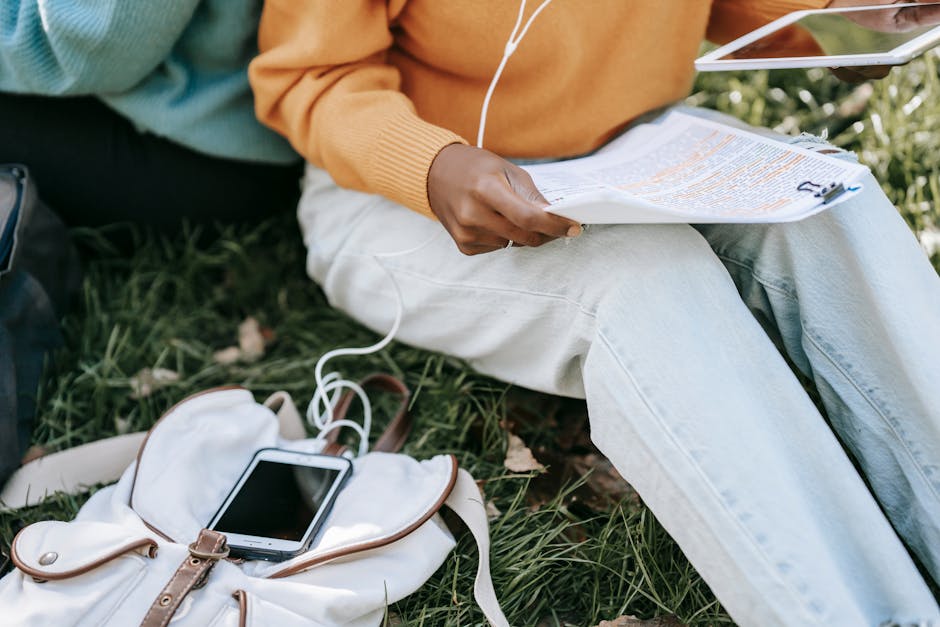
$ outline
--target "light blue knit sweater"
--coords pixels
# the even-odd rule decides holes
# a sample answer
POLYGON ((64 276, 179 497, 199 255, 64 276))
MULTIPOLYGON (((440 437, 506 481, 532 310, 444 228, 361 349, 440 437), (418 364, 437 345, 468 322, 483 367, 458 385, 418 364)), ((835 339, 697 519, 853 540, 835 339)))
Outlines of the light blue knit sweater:
POLYGON ((257 50, 256 35, 262 0, 0 0, 0 91, 49 95, 94 95, 133 122, 139 128, 167 138, 201 152, 222 157, 273 163, 287 163, 299 159, 284 140, 256 122, 245 68, 257 50))

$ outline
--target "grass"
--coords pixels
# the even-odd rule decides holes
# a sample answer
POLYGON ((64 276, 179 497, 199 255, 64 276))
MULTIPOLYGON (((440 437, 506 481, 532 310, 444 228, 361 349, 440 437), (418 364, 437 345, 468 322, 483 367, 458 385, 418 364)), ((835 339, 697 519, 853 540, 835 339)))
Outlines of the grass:
MULTIPOLYGON (((152 424, 164 409, 184 395, 216 384, 239 383, 262 397, 283 388, 304 402, 310 395, 316 357, 336 345, 366 345, 377 338, 327 305, 323 295, 303 273, 304 252, 293 220, 285 215, 249 227, 226 227, 208 234, 192 230, 170 241, 148 233, 139 234, 130 257, 111 252, 98 231, 77 231, 76 238, 95 251, 89 263, 78 307, 64 322, 66 345, 48 368, 40 393, 35 442, 58 449, 152 424), (224 366, 213 362, 213 351, 234 343, 238 323, 251 314, 278 336, 259 362, 224 366), (180 373, 179 380, 144 399, 131 398, 131 379, 140 369, 161 367, 180 373)), ((606 508, 588 507, 573 498, 579 482, 563 481, 532 505, 538 478, 507 472, 502 465, 507 440, 501 423, 519 402, 534 419, 519 424, 522 437, 548 454, 558 447, 566 416, 584 416, 583 404, 522 393, 476 373, 457 360, 395 344, 379 355, 337 362, 345 375, 356 377, 381 369, 404 377, 417 394, 413 409, 417 426, 405 450, 418 458, 453 451, 463 466, 485 482, 485 495, 502 513, 492 524, 493 577, 511 624, 536 626, 591 625, 626 614, 644 617, 674 615, 689 625, 731 624, 731 620, 673 542, 639 501, 629 497, 606 508)), ((750 123, 773 127, 788 133, 809 132, 827 136, 837 145, 858 152, 863 162, 872 167, 912 228, 931 249, 932 261, 940 269, 940 133, 940 80, 937 55, 928 55, 872 86, 843 85, 823 71, 789 71, 701 75, 689 103, 727 111, 750 123)), ((463 534, 454 555, 420 591, 389 609, 389 623, 436 626, 477 625, 484 622, 470 595, 476 562, 472 541, 463 534)), ((7 545, 18 528, 34 520, 72 517, 84 498, 59 496, 29 511, 0 515, 0 540, 7 545)))

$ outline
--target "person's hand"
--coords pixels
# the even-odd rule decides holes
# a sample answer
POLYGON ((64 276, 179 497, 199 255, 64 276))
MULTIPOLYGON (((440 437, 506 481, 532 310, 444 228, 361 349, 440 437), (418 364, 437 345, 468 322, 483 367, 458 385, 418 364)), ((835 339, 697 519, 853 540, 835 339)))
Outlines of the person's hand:
POLYGON ((829 68, 830 72, 840 80, 847 83, 855 84, 864 82, 868 80, 878 80, 887 76, 895 65, 874 65, 872 66, 837 67, 829 68))
MULTIPOLYGON (((920 27, 940 24, 940 5, 927 5, 920 7, 899 7, 893 10, 883 11, 862 11, 847 13, 846 17, 857 23, 870 29, 885 32, 904 32, 920 27)), ((888 75, 893 66, 887 65, 865 66, 831 68, 831 72, 842 81, 856 83, 871 79, 881 79, 888 75)), ((826 8, 850 8, 862 6, 889 5, 910 2, 933 2, 937 0, 832 0, 826 8)))
POLYGON ((536 188, 530 176, 521 168, 486 150, 454 143, 444 148, 433 161, 428 177, 428 196, 432 210, 464 254, 472 255, 494 251, 507 246, 511 240, 516 246, 539 246, 556 238, 581 234, 581 227, 578 223, 544 211, 548 203, 536 188))
POLYGON ((906 32, 922 26, 928 26, 940 24, 940 5, 936 4, 937 0, 832 0, 826 8, 835 8, 848 9, 857 7, 882 5, 887 6, 898 4, 920 3, 926 6, 904 7, 898 7, 893 10, 881 11, 860 11, 847 13, 846 17, 857 23, 870 29, 882 32, 906 32))

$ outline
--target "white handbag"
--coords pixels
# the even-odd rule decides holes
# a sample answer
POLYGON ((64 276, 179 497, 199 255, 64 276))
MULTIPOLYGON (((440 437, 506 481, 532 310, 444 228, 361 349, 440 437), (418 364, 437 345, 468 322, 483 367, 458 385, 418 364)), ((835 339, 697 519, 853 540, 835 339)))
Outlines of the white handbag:
MULTIPOLYGON (((507 627, 490 580, 487 520, 478 487, 452 456, 442 455, 420 462, 400 453, 372 452, 353 458, 354 473, 338 496, 327 522, 307 552, 285 562, 228 560, 223 535, 203 529, 258 448, 275 447, 311 452, 337 452, 336 444, 323 437, 307 439, 296 407, 285 393, 278 393, 260 405, 245 388, 219 388, 189 397, 169 410, 147 434, 131 434, 54 454, 29 463, 10 480, 0 497, 7 508, 33 504, 55 489, 75 492, 80 486, 112 479, 116 469, 131 461, 117 483, 94 493, 72 522, 42 521, 19 531, 10 548, 16 569, 0 580, 0 625, 97 625, 260 626, 375 626, 381 622, 387 606, 415 591, 443 562, 456 543, 437 512, 445 504, 464 521, 478 544, 479 564, 473 593, 492 626, 507 627)), ((401 433, 385 433, 386 448, 400 444, 401 433)))

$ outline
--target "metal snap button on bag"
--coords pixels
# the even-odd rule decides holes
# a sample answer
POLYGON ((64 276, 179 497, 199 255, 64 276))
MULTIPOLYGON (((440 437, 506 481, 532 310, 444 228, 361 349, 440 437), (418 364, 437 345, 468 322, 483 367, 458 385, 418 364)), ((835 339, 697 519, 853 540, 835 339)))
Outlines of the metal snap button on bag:
POLYGON ((40 557, 38 561, 39 564, 45 566, 53 564, 58 558, 58 553, 54 552, 47 552, 40 557))

